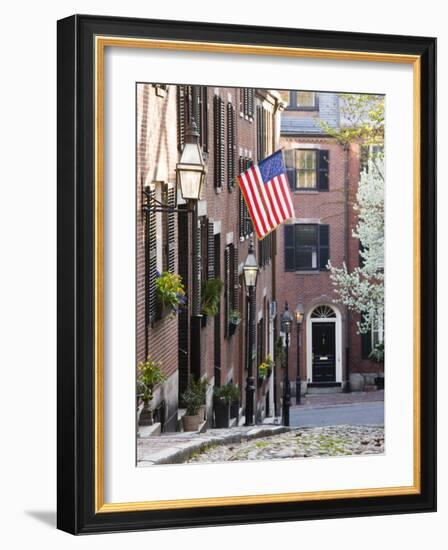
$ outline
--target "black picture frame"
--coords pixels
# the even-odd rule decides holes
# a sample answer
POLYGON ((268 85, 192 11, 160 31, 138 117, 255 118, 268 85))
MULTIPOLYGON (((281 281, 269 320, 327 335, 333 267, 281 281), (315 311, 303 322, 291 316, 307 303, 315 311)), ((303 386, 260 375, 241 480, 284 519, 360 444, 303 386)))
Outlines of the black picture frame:
POLYGON ((436 170, 436 38, 247 26, 78 15, 58 21, 58 333, 58 414, 57 527, 72 534, 238 524, 436 511, 436 170), (339 499, 150 510, 95 512, 95 385, 94 364, 95 302, 94 265, 95 197, 93 181, 95 172, 94 115, 94 41, 96 35, 283 47, 354 52, 384 53, 419 56, 420 60, 420 124, 421 270, 420 360, 422 365, 420 384, 420 455, 421 465, 420 492, 416 494, 346 498, 339 499))

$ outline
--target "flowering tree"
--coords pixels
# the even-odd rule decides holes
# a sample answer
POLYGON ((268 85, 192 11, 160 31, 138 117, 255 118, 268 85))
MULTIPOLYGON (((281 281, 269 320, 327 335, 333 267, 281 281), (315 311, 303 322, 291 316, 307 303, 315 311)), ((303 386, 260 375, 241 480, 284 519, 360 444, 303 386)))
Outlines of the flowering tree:
POLYGON ((352 235, 361 242, 360 253, 362 260, 362 265, 349 272, 345 263, 338 269, 329 262, 328 266, 337 297, 337 301, 342 303, 350 309, 359 313, 362 319, 358 322, 358 330, 362 333, 368 332, 371 328, 382 324, 384 311, 384 162, 382 154, 370 157, 367 168, 361 175, 354 208, 358 214, 358 221, 352 235))

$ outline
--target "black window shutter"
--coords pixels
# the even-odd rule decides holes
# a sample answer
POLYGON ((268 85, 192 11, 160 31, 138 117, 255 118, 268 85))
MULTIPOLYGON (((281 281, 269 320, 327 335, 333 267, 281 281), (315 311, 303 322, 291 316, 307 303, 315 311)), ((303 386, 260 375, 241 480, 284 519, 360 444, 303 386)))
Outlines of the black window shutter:
POLYGON ((207 276, 209 280, 214 278, 215 275, 214 270, 215 259, 214 256, 214 222, 209 221, 207 231, 207 257, 208 271, 207 276))
POLYGON ((235 186, 236 167, 236 116, 235 109, 231 103, 229 102, 227 106, 227 183, 230 191, 235 186))
POLYGON ((295 157, 295 151, 292 149, 284 151, 285 164, 289 183, 292 190, 296 189, 296 180, 295 157))
POLYGON ((285 263, 285 271, 295 271, 295 241, 294 237, 295 233, 295 225, 291 224, 292 225, 284 225, 284 241, 285 263))
POLYGON ((248 88, 248 113, 249 117, 253 117, 254 113, 254 89, 250 88, 249 90, 248 88))
POLYGON ((241 190, 239 190, 239 237, 242 238, 245 236, 245 230, 244 207, 245 209, 244 199, 241 190))
POLYGON ((318 150, 318 172, 317 176, 318 182, 318 191, 328 191, 329 187, 329 150, 318 150))
MULTIPOLYGON (((246 235, 250 235, 253 231, 253 226, 252 222, 247 205, 245 203, 246 215, 246 235)), ((247 157, 245 159, 245 170, 248 170, 253 164, 253 162, 251 158, 247 157)))
POLYGON ((178 123, 177 127, 178 133, 178 149, 182 150, 185 142, 186 120, 186 110, 185 103, 186 91, 185 86, 177 86, 177 109, 178 123))
POLYGON ((201 312, 201 289, 203 277, 202 268, 202 250, 203 228, 203 224, 200 222, 198 222, 198 226, 195 231, 196 235, 195 243, 191 244, 194 248, 194 260, 193 273, 198 273, 198 287, 197 292, 193 295, 192 300, 192 308, 193 312, 201 312))
POLYGON ((147 201, 147 203, 150 209, 147 210, 146 221, 146 278, 147 300, 147 314, 148 322, 151 323, 156 319, 157 310, 156 297, 157 260, 156 222, 156 214, 153 209, 155 205, 155 189, 148 191, 149 195, 147 201))
POLYGON ((208 152, 208 88, 205 86, 201 86, 201 99, 202 121, 202 136, 201 134, 202 142, 202 147, 204 152, 208 152))
POLYGON ((224 185, 225 164, 225 136, 224 132, 225 128, 225 122, 224 101, 218 96, 214 96, 214 145, 215 143, 214 159, 215 187, 220 188, 224 185))
POLYGON ((219 97, 215 95, 213 101, 213 116, 214 118, 213 122, 214 138, 214 183, 215 187, 219 187, 219 97))
POLYGON ((225 172, 225 108, 224 101, 219 97, 220 110, 219 108, 220 114, 220 187, 224 186, 225 172))
POLYGON ((202 112, 201 105, 202 101, 201 94, 201 86, 191 86, 192 93, 192 112, 199 134, 199 143, 202 143, 202 112))
POLYGON ((323 224, 318 226, 319 228, 319 270, 327 270, 326 266, 328 262, 329 258, 329 225, 323 224))
MULTIPOLYGON (((175 215, 174 211, 169 211, 167 214, 167 270, 171 273, 175 273, 175 215)), ((170 187, 167 191, 167 203, 170 208, 174 209, 175 205, 175 191, 174 187, 170 187)))
POLYGON ((238 253, 238 247, 233 245, 232 248, 233 257, 232 260, 233 277, 232 302, 232 309, 238 312, 239 308, 239 285, 238 260, 239 262, 238 253))
POLYGON ((229 337, 229 318, 231 299, 231 267, 231 255, 230 246, 226 246, 224 250, 224 298, 225 302, 224 315, 224 321, 225 337, 229 337))
POLYGON ((371 332, 369 330, 368 332, 360 334, 361 342, 361 355, 362 359, 368 359, 370 354, 372 350, 371 336, 371 332))

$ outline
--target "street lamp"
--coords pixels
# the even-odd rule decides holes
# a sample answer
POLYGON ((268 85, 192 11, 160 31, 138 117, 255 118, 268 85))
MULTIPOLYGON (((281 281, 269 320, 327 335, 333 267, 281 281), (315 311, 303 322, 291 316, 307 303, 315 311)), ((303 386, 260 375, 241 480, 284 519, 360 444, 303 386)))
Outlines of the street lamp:
POLYGON ((186 130, 185 143, 180 160, 176 167, 177 178, 176 201, 179 187, 183 199, 187 202, 187 211, 192 213, 191 232, 192 264, 192 275, 191 324, 191 342, 194 343, 191 348, 190 359, 191 374, 198 380, 201 375, 201 346, 200 342, 201 332, 200 293, 200 254, 198 243, 198 225, 197 204, 200 199, 206 171, 199 142, 199 134, 193 117, 186 130))
POLYGON ((300 364, 300 330, 304 315, 304 310, 303 305, 301 301, 299 301, 296 306, 295 313, 296 324, 297 330, 297 362, 296 385, 296 404, 299 405, 301 401, 301 387, 300 364))
POLYGON ((245 284, 248 294, 249 307, 248 308, 248 333, 247 356, 246 400, 245 417, 245 425, 248 426, 254 425, 254 402, 255 386, 253 372, 253 350, 255 338, 255 331, 256 297, 255 292, 258 273, 258 264, 254 252, 254 247, 253 242, 251 239, 248 254, 243 269, 245 284))
POLYGON ((290 386, 288 370, 289 372, 289 342, 291 330, 293 322, 293 316, 289 310, 288 302, 285 302, 285 310, 281 317, 281 328, 285 335, 286 343, 285 341, 286 349, 286 359, 283 390, 283 426, 290 426, 290 386))
POLYGON ((177 177, 177 185, 181 192, 182 198, 194 208, 201 195, 202 186, 205 178, 205 165, 203 160, 201 148, 199 144, 199 135, 195 121, 193 119, 187 130, 185 137, 185 143, 180 160, 176 167, 177 177))

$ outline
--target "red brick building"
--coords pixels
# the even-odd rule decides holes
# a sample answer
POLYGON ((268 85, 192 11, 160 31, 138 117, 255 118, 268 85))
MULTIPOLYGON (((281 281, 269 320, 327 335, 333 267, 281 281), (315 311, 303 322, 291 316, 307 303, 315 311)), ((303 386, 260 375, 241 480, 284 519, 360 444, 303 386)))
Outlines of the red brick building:
MULTIPOLYGON (((239 386, 244 407, 247 366, 247 332, 246 295, 242 272, 253 228, 234 177, 245 169, 279 148, 281 100, 277 92, 266 90, 139 84, 137 88, 137 298, 137 326, 136 357, 138 362, 147 357, 161 362, 167 381, 156 390, 153 405, 165 431, 178 430, 179 398, 185 389, 191 373, 210 382, 207 404, 209 424, 212 418, 212 388, 231 381, 239 386), (184 145, 187 123, 192 117, 196 123, 207 171, 202 197, 197 206, 198 220, 195 242, 192 241, 192 217, 178 194, 178 212, 158 211, 158 202, 173 206, 175 202, 176 165, 184 145), (208 280, 219 277, 224 283, 218 314, 212 318, 192 316, 194 301, 202 298, 193 294, 193 246, 198 247, 200 287, 208 280), (155 284, 157 273, 164 271, 180 274, 187 290, 188 306, 174 316, 164 316, 157 303, 155 284), (237 326, 231 323, 231 317, 238 311, 242 322, 237 326)), ((277 236, 276 232, 258 244, 257 257, 260 267, 256 297, 256 356, 254 368, 274 352, 274 321, 271 303, 275 301, 277 236)), ((274 382, 272 377, 256 386, 256 411, 258 418, 274 414, 274 382)))
POLYGON ((361 149, 358 143, 345 147, 324 132, 320 120, 336 128, 340 125, 339 98, 337 94, 293 91, 281 93, 287 105, 281 119, 281 140, 293 195, 296 218, 278 230, 278 278, 283 282, 277 286, 277 301, 282 311, 286 300, 293 311, 299 301, 304 310, 303 322, 299 328, 301 335, 297 338, 298 326, 294 327, 291 337, 289 368, 289 379, 295 381, 299 367, 302 394, 318 388, 327 388, 323 391, 342 391, 350 378, 352 389, 373 388, 376 376, 383 374, 383 365, 370 360, 368 356, 374 343, 383 337, 380 332, 358 335, 356 322, 358 318, 343 305, 334 303, 334 289, 326 266, 329 259, 338 268, 345 262, 350 270, 359 265, 359 241, 351 235, 357 222, 353 205, 356 198, 360 172, 361 149), (299 364, 297 355, 300 338, 299 364))

